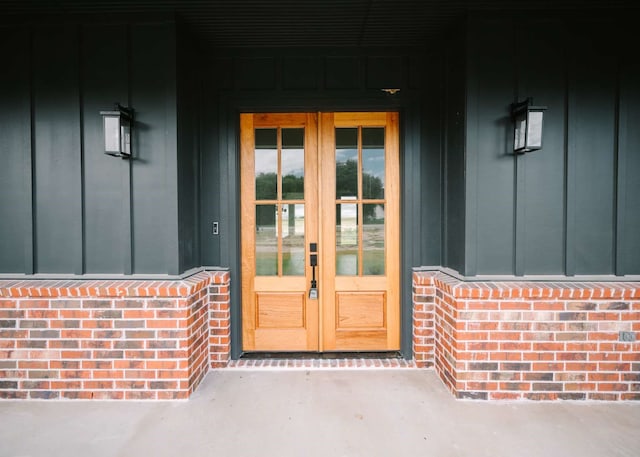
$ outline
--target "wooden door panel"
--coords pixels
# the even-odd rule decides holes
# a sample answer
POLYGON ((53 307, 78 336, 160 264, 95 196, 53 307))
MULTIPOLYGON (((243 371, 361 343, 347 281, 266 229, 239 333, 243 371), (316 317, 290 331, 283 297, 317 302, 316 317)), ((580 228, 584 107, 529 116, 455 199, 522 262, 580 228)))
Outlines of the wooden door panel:
POLYGON ((293 329, 297 328, 302 329, 306 328, 305 305, 305 293, 268 293, 260 292, 256 294, 256 329, 282 328, 293 329))
POLYGON ((318 300, 308 300, 307 295, 311 277, 311 269, 308 262, 308 244, 317 241, 317 135, 315 114, 241 114, 241 159, 242 305, 243 351, 318 351, 318 300), (293 197, 284 195, 283 189, 285 181, 284 171, 286 167, 283 142, 283 130, 304 128, 304 191, 296 193, 293 197), (269 165, 277 173, 271 178, 277 190, 276 195, 256 196, 258 177, 256 154, 260 153, 256 141, 256 129, 268 129, 276 133, 277 142, 268 154, 277 160, 269 165), (284 239, 292 228, 302 231, 302 253, 295 273, 287 272, 285 266, 287 255, 284 239), (258 237, 264 237, 264 231, 257 230, 257 208, 268 211, 274 222, 267 237, 276 242, 270 247, 274 252, 260 252, 257 246, 258 237), (303 222, 300 227, 289 225, 290 218, 284 219, 285 208, 298 207, 302 210, 303 222), (257 264, 266 259, 277 268, 267 268, 267 272, 258 269, 257 264))
POLYGON ((321 236, 323 261, 321 271, 322 294, 324 298, 321 302, 322 336, 322 346, 325 351, 387 351, 400 349, 399 316, 400 309, 399 278, 399 168, 398 113, 321 113, 319 129, 321 147, 320 166, 323 191, 320 195, 322 221, 321 236), (337 151, 336 128, 357 129, 358 194, 348 198, 336 197, 337 151), (367 198, 363 190, 364 161, 363 128, 384 128, 384 198, 367 198), (377 274, 367 275, 361 265, 364 261, 364 207, 370 204, 381 205, 384 209, 384 225, 379 231, 384 234, 384 266, 377 274), (358 255, 357 270, 348 275, 340 275, 336 266, 337 243, 341 242, 336 233, 338 207, 347 204, 359 208, 356 219, 358 240, 354 248, 354 256, 358 255))
POLYGON ((386 295, 384 291, 366 292, 348 292, 336 292, 336 330, 353 330, 358 331, 362 329, 386 329, 386 295))

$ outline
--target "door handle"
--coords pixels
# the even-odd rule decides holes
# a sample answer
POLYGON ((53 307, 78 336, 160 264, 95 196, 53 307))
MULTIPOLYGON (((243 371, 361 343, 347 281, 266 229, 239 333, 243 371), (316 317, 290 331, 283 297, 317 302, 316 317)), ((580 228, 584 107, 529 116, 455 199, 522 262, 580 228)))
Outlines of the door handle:
POLYGON ((312 268, 312 275, 311 286, 309 292, 309 299, 318 299, 318 289, 317 285, 316 276, 315 276, 318 258, 317 251, 317 243, 310 243, 310 265, 312 268))

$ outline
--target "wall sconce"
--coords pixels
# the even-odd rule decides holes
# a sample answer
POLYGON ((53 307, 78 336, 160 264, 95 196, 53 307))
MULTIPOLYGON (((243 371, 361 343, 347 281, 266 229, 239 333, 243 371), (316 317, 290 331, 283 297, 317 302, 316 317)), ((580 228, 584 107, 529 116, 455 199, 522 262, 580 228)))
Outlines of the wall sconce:
POLYGON ((101 111, 100 113, 103 117, 104 142, 105 154, 118 157, 129 158, 131 155, 131 131, 133 123, 133 109, 121 106, 120 104, 116 104, 114 111, 101 111))
POLYGON ((511 114, 514 124, 514 153, 521 154, 535 150, 541 149, 542 145, 543 118, 543 114, 547 107, 545 106, 532 106, 532 98, 527 98, 525 101, 517 103, 511 104, 511 114))

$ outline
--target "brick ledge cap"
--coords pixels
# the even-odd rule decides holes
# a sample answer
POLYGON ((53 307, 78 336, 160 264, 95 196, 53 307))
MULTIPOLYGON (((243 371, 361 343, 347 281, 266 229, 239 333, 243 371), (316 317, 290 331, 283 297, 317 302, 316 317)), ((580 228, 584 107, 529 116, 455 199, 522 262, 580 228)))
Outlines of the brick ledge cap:
POLYGON ((0 280, 0 298, 82 298, 89 297, 93 298, 108 297, 112 298, 141 297, 182 297, 189 296, 201 290, 211 284, 221 285, 229 282, 229 271, 219 270, 198 271, 191 276, 177 280, 165 280, 161 279, 153 280, 127 279, 107 279, 103 280, 89 279, 35 279, 13 280, 0 280))
POLYGON ((458 279, 442 271, 413 271, 413 282, 415 286, 435 286, 444 292, 456 298, 543 298, 590 299, 617 299, 640 298, 640 282, 632 281, 571 281, 569 278, 565 281, 498 281, 482 280, 466 281, 458 279))

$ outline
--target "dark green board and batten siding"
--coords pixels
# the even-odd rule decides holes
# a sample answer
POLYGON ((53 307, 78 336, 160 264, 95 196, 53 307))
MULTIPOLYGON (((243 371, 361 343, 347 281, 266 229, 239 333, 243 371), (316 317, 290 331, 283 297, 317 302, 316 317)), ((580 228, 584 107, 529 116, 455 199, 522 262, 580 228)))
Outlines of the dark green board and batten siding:
POLYGON ((0 274, 178 274, 202 265, 230 266, 233 274, 239 269, 238 114, 243 111, 397 110, 401 112, 403 278, 408 278, 412 266, 439 265, 451 268, 466 276, 640 275, 640 105, 640 68, 615 25, 594 19, 588 28, 572 18, 526 19, 476 13, 458 24, 453 34, 424 48, 394 49, 389 48, 225 49, 199 54, 173 19, 129 24, 70 24, 2 28, 1 50, 6 65, 0 75, 0 274), (543 149, 517 157, 509 154, 512 137, 509 103, 530 96, 547 107, 543 149), (136 109, 135 160, 127 161, 103 155, 100 111, 119 101, 136 109), (396 97, 381 93, 383 87, 402 88, 396 97), (211 222, 220 222, 220 236, 211 235, 211 222))
MULTIPOLYGON (((574 22, 552 18, 531 20, 479 15, 469 18, 466 41, 465 215, 464 261, 451 254, 457 247, 446 244, 445 259, 459 259, 446 265, 467 276, 496 275, 538 276, 640 275, 640 144, 637 125, 640 121, 639 85, 640 67, 631 57, 628 39, 608 21, 574 22), (514 157, 509 153, 513 135, 508 115, 509 103, 533 96, 535 104, 546 105, 543 146, 541 150, 514 157)), ((452 192, 448 183, 448 198, 453 199, 458 191, 452 192)), ((447 159, 459 152, 447 150, 447 159)), ((455 221, 446 220, 446 228, 455 221)))
MULTIPOLYGON (((0 75, 0 97, 3 106, 0 112, 0 146, 4 163, 0 170, 0 207, 3 213, 0 228, 0 272, 35 274, 177 274, 199 263, 199 248, 191 245, 179 246, 179 232, 197 242, 194 213, 184 209, 194 197, 187 184, 179 191, 179 184, 193 183, 193 171, 183 171, 178 180, 178 168, 183 169, 181 161, 193 162, 193 153, 178 158, 176 51, 176 24, 170 21, 134 25, 69 25, 28 29, 2 28, 1 53, 8 64, 0 75), (104 155, 100 110, 111 109, 115 102, 134 107, 136 116, 135 159, 130 161, 104 155)), ((193 125, 180 125, 186 136, 193 136, 193 125)), ((193 150, 188 143, 182 140, 183 151, 193 150)), ((198 124, 185 116, 186 124, 198 124)))

